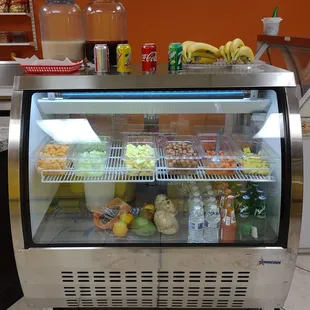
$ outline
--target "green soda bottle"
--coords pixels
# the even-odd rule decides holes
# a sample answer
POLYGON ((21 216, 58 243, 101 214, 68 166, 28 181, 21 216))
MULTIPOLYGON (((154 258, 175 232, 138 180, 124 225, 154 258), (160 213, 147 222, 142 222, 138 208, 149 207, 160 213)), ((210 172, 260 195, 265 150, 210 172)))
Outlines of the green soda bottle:
POLYGON ((240 240, 244 241, 245 240, 251 240, 251 233, 252 225, 250 219, 250 214, 251 200, 249 195, 243 195, 242 200, 242 202, 239 210, 238 221, 237 223, 240 240))
MULTIPOLYGON (((257 231, 257 237, 263 237, 265 233, 266 223, 266 198, 264 195, 260 195, 262 196, 259 196, 256 204, 253 218, 252 223, 254 229, 255 235, 256 235, 256 231, 257 231)), ((256 236, 253 236, 255 238, 256 236)))

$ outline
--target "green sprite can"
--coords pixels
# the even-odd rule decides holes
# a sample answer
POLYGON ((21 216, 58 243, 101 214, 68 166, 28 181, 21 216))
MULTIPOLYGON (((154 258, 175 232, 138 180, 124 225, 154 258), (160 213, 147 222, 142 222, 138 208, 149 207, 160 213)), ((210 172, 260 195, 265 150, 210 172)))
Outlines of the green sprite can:
POLYGON ((182 45, 181 43, 171 43, 168 48, 168 68, 169 72, 176 72, 182 70, 182 54, 183 50, 182 45))

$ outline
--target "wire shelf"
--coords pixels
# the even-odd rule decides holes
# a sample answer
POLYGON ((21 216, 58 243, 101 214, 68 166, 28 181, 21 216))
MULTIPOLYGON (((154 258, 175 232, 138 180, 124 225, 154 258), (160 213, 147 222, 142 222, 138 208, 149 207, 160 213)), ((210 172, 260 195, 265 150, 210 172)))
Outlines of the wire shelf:
POLYGON ((122 144, 119 140, 113 143, 110 153, 105 165, 104 171, 92 170, 86 170, 90 174, 95 173, 97 176, 77 176, 76 173, 85 171, 76 170, 72 161, 66 170, 41 170, 41 181, 44 183, 83 183, 120 182, 154 182, 155 180, 164 182, 183 181, 243 181, 266 182, 274 182, 276 181, 274 177, 270 175, 260 175, 246 174, 241 170, 236 169, 235 174, 225 175, 206 174, 206 170, 201 159, 197 168, 188 168, 184 169, 176 168, 168 168, 162 149, 159 150, 159 154, 160 158, 156 166, 156 170, 130 170, 126 169, 125 164, 122 158, 122 144))
POLYGON ((41 181, 44 183, 89 183, 112 182, 155 182, 155 170, 130 170, 126 169, 125 164, 121 157, 122 155, 122 147, 121 142, 114 142, 111 148, 110 152, 110 156, 106 162, 104 171, 92 170, 76 170, 72 162, 68 168, 69 169, 61 170, 41 170, 41 181), (76 173, 79 174, 80 171, 84 174, 89 174, 89 176, 77 176, 76 173), (92 174, 97 176, 91 176, 92 174))
MULTIPOLYGON (((243 168, 234 168, 235 172, 236 173, 224 175, 226 174, 206 174, 206 169, 203 164, 202 160, 199 160, 198 168, 189 168, 180 170, 179 168, 167 168, 167 164, 163 156, 162 150, 160 150, 161 157, 156 170, 156 180, 159 181, 215 181, 244 181, 267 182, 275 182, 275 178, 270 175, 261 175, 245 174, 241 169, 243 168), (175 171, 180 171, 180 173, 175 173, 175 171)), ((226 168, 223 170, 227 170, 226 168)))

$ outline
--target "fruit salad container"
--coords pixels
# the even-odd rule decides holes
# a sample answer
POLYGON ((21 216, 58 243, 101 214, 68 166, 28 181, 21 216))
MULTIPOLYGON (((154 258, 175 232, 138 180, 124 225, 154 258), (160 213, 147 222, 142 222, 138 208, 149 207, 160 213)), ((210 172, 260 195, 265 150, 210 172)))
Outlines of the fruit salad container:
POLYGON ((35 163, 36 171, 42 176, 62 176, 66 174, 67 170, 71 167, 72 163, 70 159, 72 152, 72 146, 68 144, 64 144, 58 143, 50 139, 44 139, 34 151, 31 155, 32 161, 33 159, 35 163))
POLYGON ((241 134, 235 134, 231 136, 239 149, 242 155, 239 164, 241 170, 246 174, 250 174, 267 176, 271 175, 274 165, 280 158, 271 148, 268 144, 260 139, 254 139, 250 136, 241 134))
POLYGON ((75 146, 72 156, 73 158, 74 172, 76 176, 83 177, 98 177, 103 176, 105 170, 107 159, 109 158, 111 146, 111 137, 108 136, 104 137, 99 137, 101 141, 100 142, 79 144, 75 146))
POLYGON ((198 136, 202 149, 204 150, 203 163, 205 167, 205 174, 226 175, 233 175, 238 168, 238 164, 240 159, 241 159, 242 155, 238 149, 229 135, 225 134, 223 135, 219 151, 219 155, 216 157, 216 151, 217 133, 199 133, 198 136))
POLYGON ((169 174, 182 174, 191 175, 196 174, 198 170, 201 170, 203 166, 201 160, 203 157, 203 153, 198 141, 196 137, 191 135, 172 135, 164 137, 164 138, 161 144, 162 146, 164 159, 166 168, 169 174))
POLYGON ((156 164, 157 160, 159 159, 156 140, 154 136, 133 135, 123 137, 123 142, 122 159, 125 165, 126 173, 129 176, 153 176, 155 172, 156 164))

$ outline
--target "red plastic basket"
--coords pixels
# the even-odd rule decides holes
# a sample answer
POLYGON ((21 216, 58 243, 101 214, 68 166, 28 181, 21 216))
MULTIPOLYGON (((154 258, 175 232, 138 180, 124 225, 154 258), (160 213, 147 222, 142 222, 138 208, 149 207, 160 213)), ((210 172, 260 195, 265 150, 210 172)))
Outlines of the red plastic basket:
POLYGON ((79 70, 81 66, 83 63, 83 61, 79 61, 81 62, 74 63, 71 65, 56 66, 52 65, 21 65, 21 66, 25 71, 26 73, 31 74, 66 74, 73 73, 79 70))

